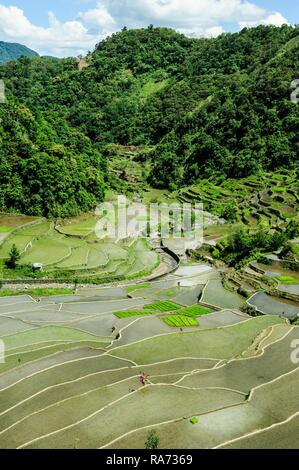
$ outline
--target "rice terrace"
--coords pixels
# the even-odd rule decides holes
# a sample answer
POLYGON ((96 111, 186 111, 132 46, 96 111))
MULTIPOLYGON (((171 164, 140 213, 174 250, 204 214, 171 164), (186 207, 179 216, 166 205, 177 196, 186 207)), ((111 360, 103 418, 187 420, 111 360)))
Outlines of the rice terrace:
POLYGON ((64 4, 73 3, 74 17, 64 23, 57 13, 49 13, 49 27, 31 23, 23 8, 0 5, 0 41, 0 66, 0 449, 102 449, 116 456, 124 450, 177 451, 208 449, 299 449, 299 175, 298 166, 299 26, 283 17, 288 14, 259 7, 260 0, 228 2, 232 5, 218 23, 216 9, 227 2, 140 1, 139 9, 130 2, 60 2, 63 13, 64 4), (37 52, 14 42, 23 37, 37 52), (162 20, 172 27, 157 27, 162 20))
MULTIPOLYGON (((141 238, 114 243, 97 239, 94 233, 95 219, 91 214, 59 223, 53 221, 22 216, 1 215, 2 243, 0 249, 4 284, 0 292, 0 321, 1 337, 5 345, 5 361, 0 367, 0 447, 27 449, 52 448, 106 448, 110 449, 143 448, 151 429, 158 434, 161 448, 188 448, 259 447, 258 435, 262 438, 264 447, 279 447, 289 427, 293 430, 298 412, 298 362, 291 361, 292 343, 298 339, 296 294, 289 294, 294 300, 288 300, 287 287, 297 285, 297 274, 288 277, 272 272, 271 264, 267 264, 268 276, 261 274, 263 265, 253 264, 240 270, 229 269, 215 259, 212 263, 207 253, 211 246, 209 240, 201 249, 201 261, 196 261, 200 252, 181 258, 180 265, 153 242, 141 238), (5 262, 13 245, 17 246, 20 256, 17 269, 7 269, 5 262), (254 299, 264 291, 264 312, 258 310, 260 303, 254 299), (38 262, 44 266, 41 272, 30 267, 38 262), (283 398, 287 394, 287 404, 283 398)), ((205 232, 208 237, 214 232, 216 237, 225 225, 206 225, 205 232)), ((296 446, 297 436, 294 431, 288 439, 288 446, 296 446)))

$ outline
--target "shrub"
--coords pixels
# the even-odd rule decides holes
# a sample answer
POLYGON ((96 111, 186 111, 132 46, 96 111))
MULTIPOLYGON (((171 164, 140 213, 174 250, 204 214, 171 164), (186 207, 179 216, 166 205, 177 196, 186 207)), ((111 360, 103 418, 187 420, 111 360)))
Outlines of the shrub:
POLYGON ((198 418, 194 417, 190 419, 190 423, 194 425, 199 423, 199 422, 198 418))
POLYGON ((225 262, 226 262, 232 266, 234 266, 251 258, 261 259, 261 253, 271 252, 276 250, 283 246, 287 240, 288 236, 287 234, 279 231, 272 232, 260 227, 253 235, 248 231, 250 230, 240 229, 229 236, 225 249, 221 255, 225 262))
POLYGON ((238 209, 237 205, 233 202, 229 202, 231 203, 226 204, 221 211, 221 212, 220 216, 225 219, 229 222, 234 222, 238 220, 238 209))
POLYGON ((157 432, 158 431, 152 430, 150 431, 149 431, 147 435, 147 439, 145 443, 145 449, 152 450, 158 449, 160 443, 160 439, 157 432))

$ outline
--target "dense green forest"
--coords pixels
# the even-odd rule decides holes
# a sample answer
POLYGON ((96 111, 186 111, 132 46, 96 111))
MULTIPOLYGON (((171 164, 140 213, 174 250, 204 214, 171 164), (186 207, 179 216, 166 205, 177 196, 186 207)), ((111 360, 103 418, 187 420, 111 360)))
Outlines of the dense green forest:
POLYGON ((105 189, 110 187, 117 188, 119 183, 107 171, 107 161, 111 155, 111 144, 140 147, 137 159, 152 163, 148 181, 154 187, 172 189, 199 181, 202 177, 219 179, 244 177, 265 170, 273 170, 279 167, 291 168, 298 164, 299 142, 299 107, 290 100, 291 82, 299 77, 299 27, 285 27, 261 26, 234 34, 224 34, 215 39, 190 39, 169 29, 151 27, 140 30, 124 30, 101 42, 86 58, 87 67, 79 68, 77 59, 25 58, 0 66, 0 78, 6 83, 7 103, 0 105, 0 210, 17 210, 29 214, 65 216, 92 209, 97 201, 103 200, 105 189))
POLYGON ((0 42, 0 64, 2 64, 9 61, 16 60, 23 56, 32 57, 38 56, 38 54, 34 51, 28 48, 27 47, 17 43, 9 43, 1 41, 0 42))

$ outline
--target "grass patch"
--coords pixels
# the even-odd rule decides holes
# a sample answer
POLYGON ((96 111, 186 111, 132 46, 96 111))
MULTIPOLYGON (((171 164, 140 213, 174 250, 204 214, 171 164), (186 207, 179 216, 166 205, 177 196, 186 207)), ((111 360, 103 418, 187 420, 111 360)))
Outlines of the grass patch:
POLYGON ((167 85, 168 81, 167 79, 160 81, 156 81, 153 79, 149 79, 143 86, 141 90, 140 91, 142 98, 146 99, 152 95, 158 92, 164 88, 167 85))
POLYGON ((44 266, 50 265, 58 263, 63 259, 71 255, 71 249, 61 240, 57 238, 48 236, 41 238, 33 242, 32 246, 26 250, 26 254, 21 258, 20 264, 30 265, 36 262, 40 262, 44 264, 44 266))
POLYGON ((168 289, 170 290, 166 290, 164 293, 167 297, 171 297, 175 296, 176 292, 177 292, 176 289, 168 289))
POLYGON ((4 289, 0 289, 0 297, 6 297, 22 295, 29 295, 35 298, 55 296, 62 295, 69 295, 73 294, 73 290, 72 289, 64 288, 51 288, 53 289, 45 288, 38 288, 34 289, 22 290, 4 289))
POLYGON ((299 255, 299 244, 295 244, 293 242, 291 245, 291 250, 295 255, 299 255))
POLYGON ((78 248, 73 248, 70 257, 58 264, 57 265, 58 268, 63 269, 74 269, 82 267, 82 269, 87 266, 87 264, 90 248, 86 245, 87 246, 76 247, 78 248))
POLYGON ((162 319, 168 326, 177 328, 184 327, 194 327, 199 326, 199 325, 198 321, 194 318, 188 316, 178 315, 170 315, 172 316, 168 316, 162 317, 162 319))
POLYGON ((287 189, 285 186, 273 186, 272 189, 273 192, 278 193, 285 193, 287 189))
POLYGON ((156 303, 144 306, 143 308, 147 310, 152 310, 160 312, 166 312, 175 311, 180 309, 183 308, 179 305, 169 301, 161 301, 156 303))
POLYGON ((146 289, 151 287, 151 284, 149 283, 141 283, 143 284, 134 285, 136 286, 127 287, 126 289, 127 293, 131 293, 137 291, 137 290, 146 289))
POLYGON ((298 280, 295 277, 291 276, 278 276, 277 278, 281 283, 290 285, 294 285, 298 284, 298 280))
POLYGON ((66 220, 60 228, 60 231, 65 234, 74 235, 87 236, 94 231, 97 223, 96 217, 92 214, 87 214, 80 216, 66 220))
POLYGON ((178 313, 185 316, 192 317, 196 317, 206 315, 212 312, 212 310, 208 308, 196 305, 193 306, 181 309, 178 313))
POLYGON ((137 311, 121 311, 119 312, 115 312, 114 315, 118 318, 120 319, 133 317, 144 316, 153 315, 157 313, 155 312, 137 311))
POLYGON ((9 232, 13 230, 34 222, 42 221, 42 219, 38 217, 27 216, 23 215, 11 214, 1 214, 0 217, 0 224, 1 228, 9 229, 9 232))
POLYGON ((22 235, 24 234, 20 235, 16 234, 18 235, 11 236, 6 240, 5 240, 1 246, 0 253, 0 258, 4 259, 9 258, 9 255, 13 245, 15 244, 22 255, 23 252, 24 254, 25 249, 27 246, 32 240, 32 236, 22 235))

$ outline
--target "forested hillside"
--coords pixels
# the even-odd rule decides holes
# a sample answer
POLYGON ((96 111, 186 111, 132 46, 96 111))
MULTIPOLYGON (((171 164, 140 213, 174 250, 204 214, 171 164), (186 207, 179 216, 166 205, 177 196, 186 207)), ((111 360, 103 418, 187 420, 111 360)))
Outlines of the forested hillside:
POLYGON ((9 43, 1 41, 0 42, 0 64, 13 60, 18 60, 21 56, 34 57, 39 55, 34 51, 28 48, 27 47, 17 43, 9 43))
POLYGON ((65 216, 92 209, 96 202, 103 199, 105 188, 117 187, 118 183, 107 171, 107 160, 111 154, 111 144, 140 146, 139 159, 152 162, 148 181, 152 186, 174 189, 185 184, 191 184, 204 177, 220 179, 228 177, 239 178, 264 170, 271 170, 281 166, 294 168, 298 162, 299 144, 299 106, 290 101, 291 82, 299 76, 299 27, 284 26, 280 28, 261 26, 253 29, 246 29, 236 34, 225 34, 215 39, 190 39, 169 29, 151 27, 141 30, 125 30, 101 42, 87 58, 87 66, 80 70, 77 59, 22 58, 17 62, 10 62, 0 67, 0 78, 6 82, 7 103, 0 105, 0 210, 17 210, 31 214, 65 216))

